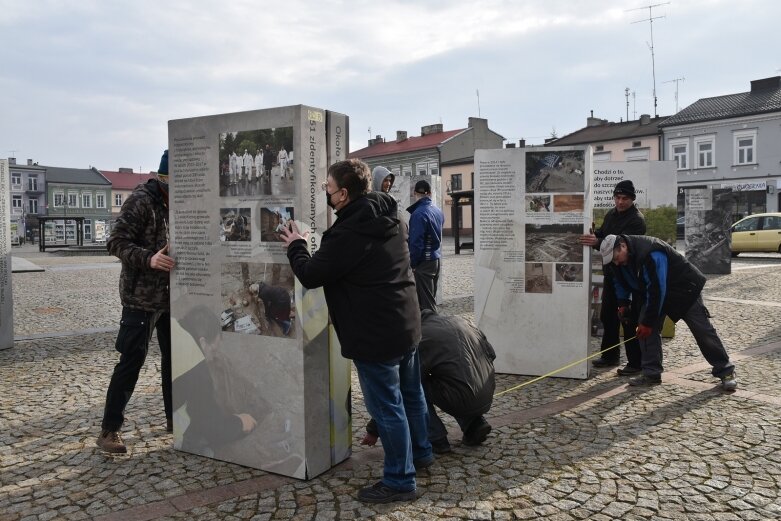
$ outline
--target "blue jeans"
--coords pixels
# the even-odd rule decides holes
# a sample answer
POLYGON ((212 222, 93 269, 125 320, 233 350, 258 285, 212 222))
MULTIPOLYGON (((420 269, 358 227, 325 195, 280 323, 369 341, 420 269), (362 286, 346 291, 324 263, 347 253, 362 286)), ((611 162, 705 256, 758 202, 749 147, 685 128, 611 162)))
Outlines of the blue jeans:
POLYGON ((384 363, 353 361, 356 368, 368 413, 376 421, 385 454, 384 464, 383 483, 390 488, 401 491, 410 491, 416 489, 414 461, 430 461, 433 457, 431 445, 428 439, 427 426, 428 414, 420 377, 420 368, 418 352, 416 346, 399 360, 384 363))

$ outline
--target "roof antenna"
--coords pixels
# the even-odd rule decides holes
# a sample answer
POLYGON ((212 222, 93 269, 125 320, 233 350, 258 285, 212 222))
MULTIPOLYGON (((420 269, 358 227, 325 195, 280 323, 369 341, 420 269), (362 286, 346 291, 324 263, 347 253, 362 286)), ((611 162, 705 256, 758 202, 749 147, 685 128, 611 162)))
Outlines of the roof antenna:
POLYGON ((478 117, 481 118, 480 100, 479 89, 476 89, 477 102, 478 110, 478 117))
POLYGON ((681 77, 679 78, 674 78, 674 79, 663 82, 664 83, 675 83, 675 113, 677 113, 679 109, 678 101, 679 83, 679 82, 684 81, 685 81, 685 77, 681 77))
POLYGON ((648 21, 650 26, 650 44, 648 44, 651 53, 652 61, 653 94, 654 102, 654 117, 658 117, 657 108, 656 83, 655 74, 655 59, 653 35, 653 19, 665 18, 665 16, 660 16, 654 17, 652 14, 652 8, 670 4, 670 2, 663 2, 665 3, 653 4, 649 4, 648 6, 626 10, 626 12, 644 9, 649 9, 649 16, 648 18, 631 22, 633 24, 648 21))

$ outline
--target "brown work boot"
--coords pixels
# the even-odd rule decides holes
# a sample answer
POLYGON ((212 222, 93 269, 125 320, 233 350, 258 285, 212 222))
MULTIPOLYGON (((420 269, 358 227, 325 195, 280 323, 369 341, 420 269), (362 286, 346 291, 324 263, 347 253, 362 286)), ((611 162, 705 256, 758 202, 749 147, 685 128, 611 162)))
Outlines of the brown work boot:
POLYGON ((126 453, 127 449, 122 440, 119 431, 114 431, 102 430, 100 435, 96 441, 96 445, 108 453, 126 453))

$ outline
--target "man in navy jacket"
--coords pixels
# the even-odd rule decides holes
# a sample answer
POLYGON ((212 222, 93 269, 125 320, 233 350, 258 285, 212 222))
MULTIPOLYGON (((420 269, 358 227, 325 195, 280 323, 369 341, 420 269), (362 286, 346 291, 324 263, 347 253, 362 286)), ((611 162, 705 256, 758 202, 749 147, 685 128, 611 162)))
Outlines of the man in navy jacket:
POLYGON ((701 293, 706 281, 705 276, 667 243, 653 237, 626 235, 608 235, 602 241, 600 251, 605 269, 610 271, 613 277, 618 306, 628 306, 630 298, 639 298, 640 311, 636 335, 640 342, 642 375, 630 379, 629 384, 635 386, 655 385, 661 383, 662 359, 661 329, 666 315, 676 322, 682 318, 690 329, 701 352, 712 367, 713 376, 721 378, 723 390, 733 391, 737 388, 734 367, 719 337, 709 319, 709 313, 703 304, 701 293))
POLYGON ((411 214, 409 228, 409 245, 411 265, 413 270, 420 309, 429 309, 436 312, 436 292, 440 268, 442 229, 444 222, 443 212, 431 201, 431 187, 427 181, 421 180, 416 183, 414 190, 416 202, 406 210, 411 214))

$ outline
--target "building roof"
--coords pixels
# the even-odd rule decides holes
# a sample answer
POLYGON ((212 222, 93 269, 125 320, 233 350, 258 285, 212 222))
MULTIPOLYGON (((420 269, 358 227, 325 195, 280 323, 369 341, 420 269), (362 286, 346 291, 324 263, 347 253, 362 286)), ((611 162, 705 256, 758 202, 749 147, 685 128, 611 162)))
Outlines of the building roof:
POLYGON ((651 136, 659 134, 659 125, 665 119, 662 117, 651 118, 648 123, 642 124, 643 119, 617 123, 604 121, 604 123, 588 126, 559 138, 546 143, 546 146, 555 146, 578 145, 609 141, 626 140, 633 138, 651 136))
POLYGON ((393 155, 426 149, 435 148, 447 140, 469 129, 459 129, 433 133, 422 136, 413 136, 401 141, 390 141, 376 144, 350 153, 348 157, 362 159, 366 158, 393 155))
MULTIPOLYGON (((781 111, 781 87, 776 80, 776 86, 761 86, 757 88, 752 84, 752 91, 707 98, 703 98, 663 121, 660 127, 664 127, 739 117, 781 111)), ((756 81, 766 82, 776 78, 770 78, 756 81)))
POLYGON ((92 167, 88 169, 67 168, 46 166, 46 179, 47 183, 91 184, 94 185, 111 185, 111 182, 104 177, 96 168, 92 167))
POLYGON ((102 175, 111 182, 113 190, 131 190, 140 184, 144 183, 149 179, 153 177, 154 173, 138 173, 100 170, 102 175))

